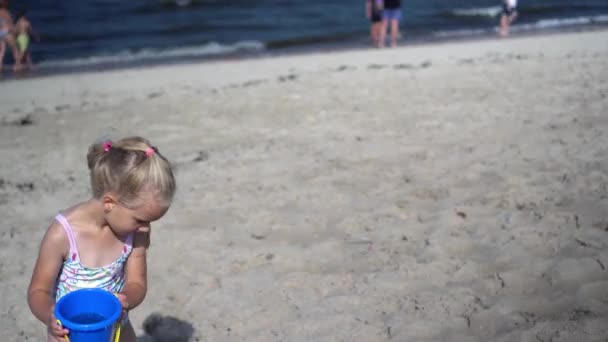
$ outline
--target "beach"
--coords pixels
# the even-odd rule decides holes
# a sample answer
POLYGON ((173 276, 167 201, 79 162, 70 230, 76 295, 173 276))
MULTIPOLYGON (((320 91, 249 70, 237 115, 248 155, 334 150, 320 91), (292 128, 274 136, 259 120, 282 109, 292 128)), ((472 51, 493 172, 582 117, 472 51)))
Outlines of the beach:
POLYGON ((148 296, 129 316, 144 341, 142 322, 153 313, 174 317, 194 327, 193 341, 605 341, 608 333, 608 128, 608 29, 577 32, 411 46, 380 50, 367 49, 66 74, 0 82, 0 210, 4 219, 0 227, 0 333, 7 342, 44 340, 45 328, 29 311, 25 296, 40 240, 57 211, 89 198, 86 148, 95 140, 133 135, 147 136, 175 165, 179 189, 170 212, 152 228, 152 244, 148 253, 148 296))

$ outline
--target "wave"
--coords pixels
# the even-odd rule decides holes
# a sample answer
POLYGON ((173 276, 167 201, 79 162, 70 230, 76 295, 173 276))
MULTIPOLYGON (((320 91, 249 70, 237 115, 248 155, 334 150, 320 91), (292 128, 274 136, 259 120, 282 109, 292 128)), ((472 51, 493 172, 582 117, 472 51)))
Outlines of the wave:
MULTIPOLYGON (((153 63, 160 63, 176 61, 190 61, 208 58, 227 56, 243 56, 252 55, 262 52, 290 48, 299 48, 329 46, 328 44, 345 44, 349 42, 357 44, 361 42, 361 32, 328 34, 320 36, 310 36, 280 40, 271 40, 264 42, 251 40, 243 41, 232 44, 223 44, 212 42, 194 46, 187 46, 163 49, 157 48, 151 48, 136 50, 131 49, 118 52, 71 58, 41 60, 37 67, 46 71, 61 70, 92 69, 110 67, 117 67, 153 63)), ((583 26, 608 25, 608 13, 592 16, 580 16, 561 18, 543 18, 533 22, 517 21, 511 28, 511 32, 529 32, 583 26)), ((438 31, 423 30, 410 36, 414 39, 422 40, 435 38, 442 39, 476 37, 495 34, 497 29, 495 21, 494 25, 483 25, 486 27, 470 27, 462 29, 445 29, 438 31)), ((484 10, 476 9, 477 13, 485 13, 490 16, 493 10, 484 10)))
POLYGON ((487 34, 492 30, 489 29, 462 29, 458 30, 440 31, 433 33, 433 36, 440 38, 448 38, 469 37, 478 36, 482 35, 487 34))
MULTIPOLYGON (((579 26, 602 25, 608 24, 608 15, 596 15, 598 16, 562 18, 554 18, 544 19, 531 23, 526 23, 516 24, 511 27, 511 32, 524 32, 548 29, 556 29, 574 26, 579 26)), ((481 28, 479 29, 471 29, 451 30, 434 32, 433 36, 441 38, 477 36, 494 32, 496 28, 481 28)))
POLYGON ((528 14, 543 15, 553 15, 566 13, 579 12, 602 12, 608 10, 608 3, 602 4, 569 3, 565 4, 532 4, 521 6, 517 6, 519 10, 528 14))
POLYGON ((190 5, 193 2, 190 0, 176 0, 175 2, 177 6, 182 7, 190 5))
MULTIPOLYGON (((570 13, 573 11, 603 11, 608 10, 608 5, 567 4, 561 5, 557 4, 551 5, 528 4, 530 5, 519 4, 518 9, 522 13, 538 15, 556 15, 570 13)), ((485 7, 465 8, 455 9, 447 12, 448 16, 453 17, 485 17, 494 18, 500 15, 502 11, 502 6, 492 6, 490 7, 485 7)))
POLYGON ((493 6, 491 7, 470 8, 468 9, 457 9, 450 12, 451 15, 459 17, 475 17, 479 16, 484 17, 495 17, 499 15, 502 11, 502 7, 498 6, 493 6))
POLYGON ((598 15, 600 16, 586 17, 563 18, 557 19, 545 19, 541 20, 534 24, 535 27, 542 28, 551 28, 567 26, 582 25, 600 24, 604 23, 608 23, 608 15, 598 15))
POLYGON ((86 67, 90 67, 114 64, 122 64, 138 62, 152 62, 172 59, 204 57, 210 57, 216 55, 228 55, 234 53, 258 52, 266 49, 265 43, 257 41, 242 41, 229 45, 223 45, 215 42, 211 42, 201 46, 193 46, 162 50, 160 49, 144 49, 137 51, 127 50, 113 54, 101 55, 59 60, 50 60, 39 62, 38 67, 46 69, 55 68, 86 67))

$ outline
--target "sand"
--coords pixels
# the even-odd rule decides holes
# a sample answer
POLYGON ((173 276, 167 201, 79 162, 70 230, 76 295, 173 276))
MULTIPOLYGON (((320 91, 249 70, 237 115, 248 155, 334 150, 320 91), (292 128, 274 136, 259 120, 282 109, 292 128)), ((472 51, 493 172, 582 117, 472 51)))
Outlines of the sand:
POLYGON ((40 239, 57 211, 88 197, 88 176, 84 157, 89 143, 104 136, 142 135, 151 139, 175 164, 180 188, 170 213, 154 226, 149 258, 149 291, 145 302, 130 314, 139 336, 143 336, 142 321, 154 313, 176 318, 193 327, 192 341, 605 341, 608 333, 608 122, 608 30, 404 47, 384 50, 362 50, 74 74, 0 82, 0 279, 0 333, 3 341, 41 341, 46 332, 29 311, 24 297, 40 239))

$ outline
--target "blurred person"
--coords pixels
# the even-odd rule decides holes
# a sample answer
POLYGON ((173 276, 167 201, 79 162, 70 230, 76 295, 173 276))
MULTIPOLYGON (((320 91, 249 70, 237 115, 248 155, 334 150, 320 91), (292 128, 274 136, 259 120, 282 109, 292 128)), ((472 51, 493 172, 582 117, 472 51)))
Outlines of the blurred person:
POLYGON ((389 24, 391 28, 391 47, 395 47, 397 44, 397 40, 400 36, 399 31, 399 24, 401 17, 401 0, 384 0, 384 5, 382 15, 382 25, 380 37, 380 42, 379 46, 382 47, 384 46, 389 24))
POLYGON ((500 21, 500 34, 503 38, 509 35, 509 28, 512 22, 516 19, 517 15, 517 0, 503 0, 503 8, 500 21))
POLYGON ((9 9, 9 4, 8 0, 0 0, 0 72, 3 66, 4 56, 6 52, 6 46, 9 46, 13 54, 14 61, 14 67, 15 71, 21 70, 21 64, 19 58, 19 52, 16 46, 14 31, 14 24, 9 9))
POLYGON ((383 0, 366 0, 366 15, 370 20, 371 24, 370 31, 370 35, 373 47, 380 47, 380 38, 382 26, 382 18, 383 0))
POLYGON ((19 54, 19 59, 20 63, 28 68, 32 68, 32 62, 30 50, 30 41, 33 36, 37 36, 34 32, 33 28, 30 21, 26 16, 25 10, 18 14, 17 20, 15 24, 16 40, 16 44, 18 48, 19 54))

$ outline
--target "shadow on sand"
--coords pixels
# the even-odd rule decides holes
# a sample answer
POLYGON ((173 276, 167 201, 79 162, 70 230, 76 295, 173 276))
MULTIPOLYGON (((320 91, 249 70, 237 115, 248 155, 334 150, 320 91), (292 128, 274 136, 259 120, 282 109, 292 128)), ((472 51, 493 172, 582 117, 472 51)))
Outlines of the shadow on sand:
POLYGON ((138 342, 189 342, 192 338, 194 331, 193 325, 190 323, 171 316, 164 316, 157 313, 153 313, 144 320, 143 325, 144 335, 138 337, 138 342))

